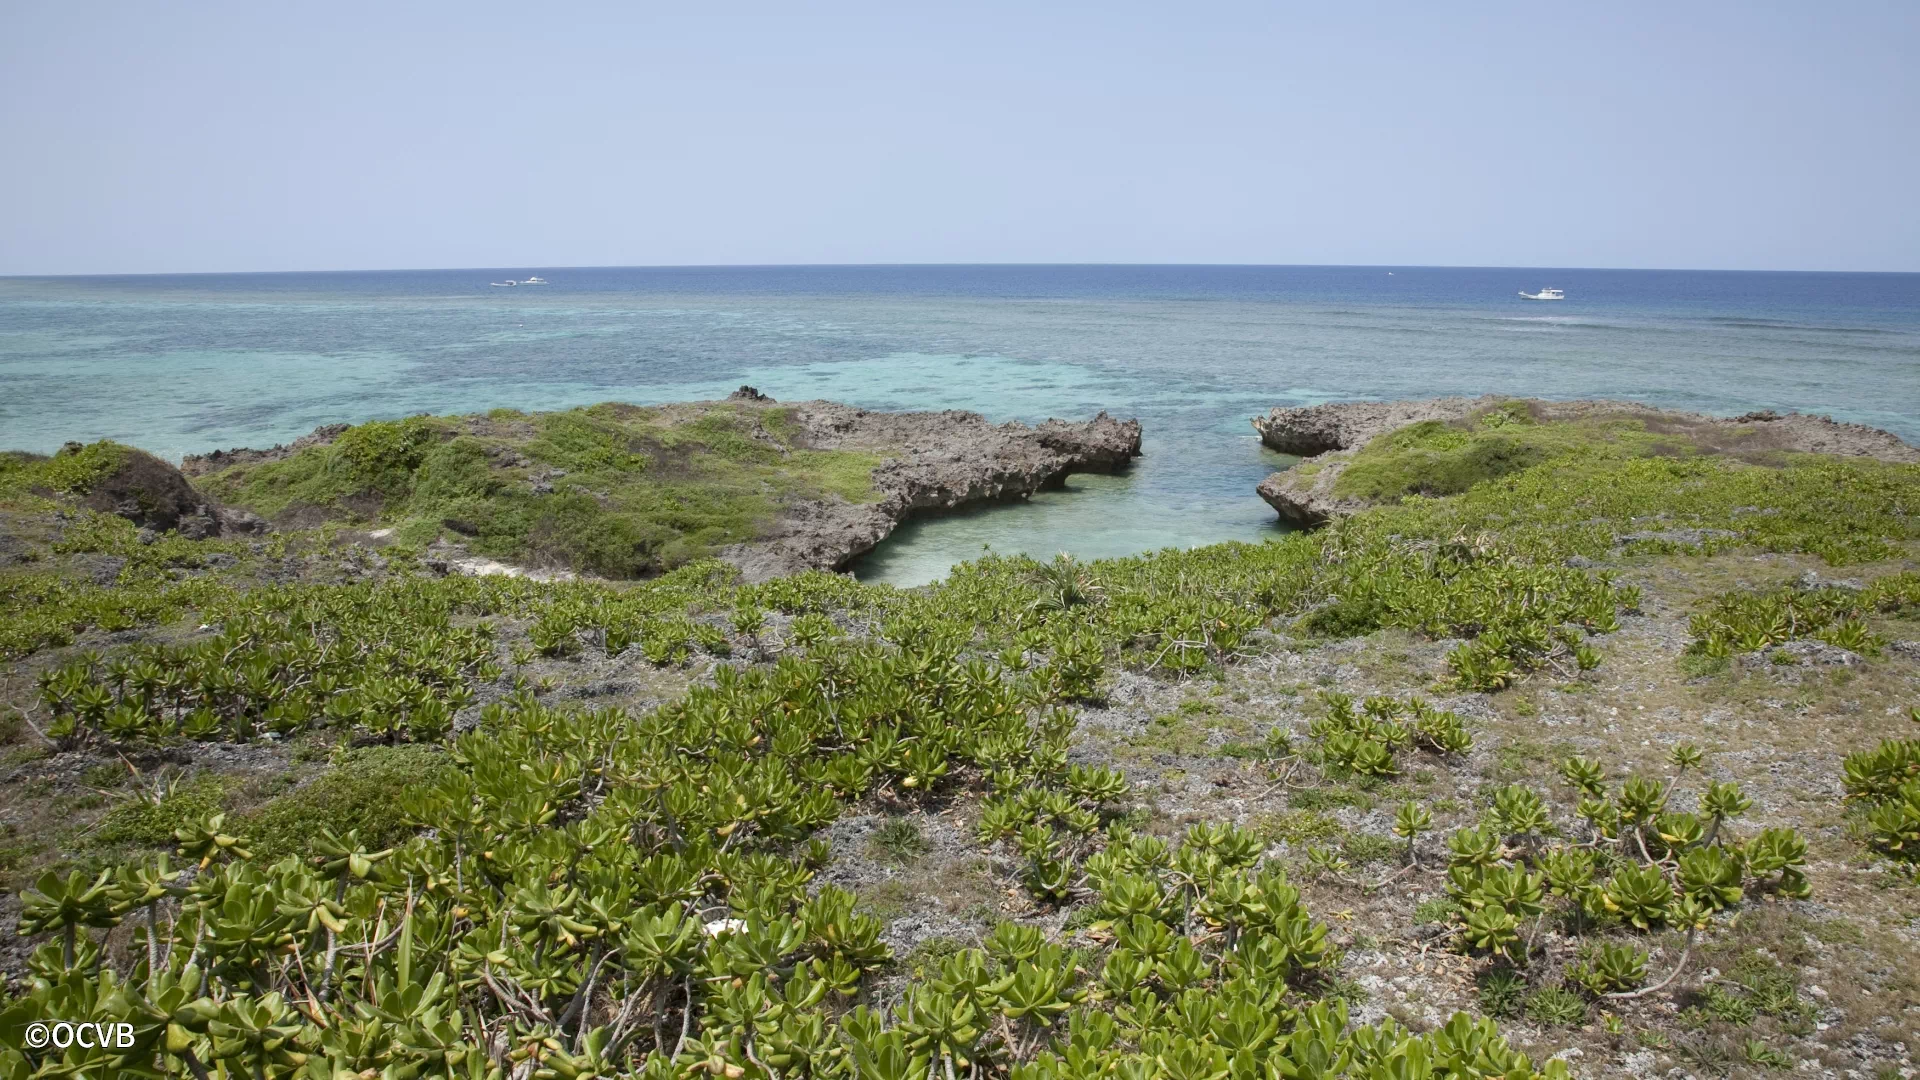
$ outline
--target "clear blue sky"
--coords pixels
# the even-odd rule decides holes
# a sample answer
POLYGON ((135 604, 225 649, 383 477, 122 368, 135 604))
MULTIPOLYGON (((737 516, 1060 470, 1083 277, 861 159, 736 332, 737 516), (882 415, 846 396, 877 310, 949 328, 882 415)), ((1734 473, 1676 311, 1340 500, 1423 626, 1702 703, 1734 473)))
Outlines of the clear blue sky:
POLYGON ((186 3, 7 0, 0 16, 0 274, 442 267, 831 262, 1234 262, 1920 270, 1920 2, 1676 3, 709 3, 186 3))

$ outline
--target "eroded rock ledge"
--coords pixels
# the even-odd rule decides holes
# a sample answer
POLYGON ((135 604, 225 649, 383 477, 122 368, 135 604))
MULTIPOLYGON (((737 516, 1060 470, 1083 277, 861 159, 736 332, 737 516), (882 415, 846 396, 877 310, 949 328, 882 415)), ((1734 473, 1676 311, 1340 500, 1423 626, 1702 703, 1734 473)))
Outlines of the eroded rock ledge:
MULTIPOLYGON (((871 477, 877 500, 854 504, 834 496, 823 499, 782 496, 780 512, 766 535, 719 550, 718 556, 739 566, 749 580, 757 581, 810 569, 841 570, 917 512, 1023 499, 1075 472, 1114 472, 1140 454, 1141 428, 1137 420, 1118 420, 1103 412, 1088 421, 1049 420, 1036 426, 1014 423, 995 425, 974 412, 878 412, 826 401, 783 403, 746 386, 727 398, 728 406, 765 412, 780 410, 784 443, 771 439, 756 420, 754 437, 772 445, 797 449, 865 451, 882 458, 871 477)), ((348 425, 326 425, 288 444, 262 450, 235 449, 188 456, 180 467, 186 476, 202 476, 236 465, 259 465, 287 458, 307 447, 330 445, 348 425)), ((449 566, 477 573, 530 572, 491 560, 465 558, 455 546, 435 555, 449 566)))
MULTIPOLYGON (((1309 528, 1367 507, 1368 502, 1335 494, 1335 482, 1356 453, 1377 436, 1423 421, 1458 421, 1516 399, 1489 395, 1477 398, 1451 397, 1409 401, 1332 403, 1298 408, 1277 407, 1251 421, 1266 447, 1308 459, 1293 468, 1269 475, 1256 489, 1283 519, 1309 528)), ((1920 452, 1887 431, 1816 415, 1765 411, 1728 418, 1658 408, 1635 402, 1609 400, 1547 401, 1523 399, 1535 418, 1548 421, 1621 418, 1642 421, 1648 430, 1686 436, 1710 451, 1742 456, 1788 451, 1871 457, 1892 462, 1920 463, 1920 452)))
MULTIPOLYGON (((962 411, 903 413, 876 412, 826 401, 811 401, 789 406, 814 449, 872 450, 889 456, 872 474, 879 500, 859 505, 834 500, 790 503, 768 538, 733 546, 720 554, 755 581, 807 569, 840 569, 875 545, 916 512, 952 508, 978 503, 1024 499, 1076 472, 1117 472, 1141 452, 1141 428, 1137 420, 1117 420, 1103 411, 1091 420, 1074 422, 1052 419, 1033 427, 1018 423, 993 425, 977 413, 962 411)), ((736 394, 732 400, 772 406, 771 400, 736 394)))

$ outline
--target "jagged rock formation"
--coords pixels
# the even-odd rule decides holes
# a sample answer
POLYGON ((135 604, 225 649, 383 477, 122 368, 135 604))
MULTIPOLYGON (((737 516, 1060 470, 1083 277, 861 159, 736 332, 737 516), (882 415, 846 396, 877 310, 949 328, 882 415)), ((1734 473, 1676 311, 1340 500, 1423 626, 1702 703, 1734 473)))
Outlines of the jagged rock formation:
POLYGON ((788 505, 769 538, 728 548, 721 556, 741 567, 750 580, 761 580, 806 569, 840 569, 878 543, 915 512, 983 502, 1021 500, 1075 472, 1113 472, 1140 453, 1141 429, 1137 420, 1118 420, 1103 412, 1084 423, 1051 419, 1035 427, 1014 423, 994 425, 973 412, 886 413, 817 400, 791 406, 813 449, 869 450, 890 455, 873 473, 877 502, 805 501, 788 505))
MULTIPOLYGON (((1453 397, 1409 401, 1332 403, 1298 408, 1277 407, 1250 421, 1267 447, 1308 459, 1293 468, 1269 475, 1255 489, 1282 518, 1303 526, 1316 526, 1369 505, 1365 500, 1340 496, 1333 487, 1354 454, 1377 436, 1423 421, 1458 421, 1514 399, 1489 395, 1477 398, 1453 397)), ((1650 431, 1683 435, 1706 451, 1744 457, 1789 451, 1870 457, 1893 462, 1920 463, 1920 451, 1886 431, 1816 415, 1762 411, 1729 418, 1657 408, 1636 402, 1601 400, 1554 402, 1527 399, 1525 405, 1536 420, 1557 421, 1617 418, 1639 420, 1650 431)))
POLYGON ((253 465, 284 459, 310 446, 329 444, 351 426, 344 423, 321 425, 307 435, 299 437, 289 444, 279 444, 269 449, 235 448, 223 451, 216 450, 204 455, 184 455, 179 471, 188 477, 196 477, 216 472, 234 465, 253 465))

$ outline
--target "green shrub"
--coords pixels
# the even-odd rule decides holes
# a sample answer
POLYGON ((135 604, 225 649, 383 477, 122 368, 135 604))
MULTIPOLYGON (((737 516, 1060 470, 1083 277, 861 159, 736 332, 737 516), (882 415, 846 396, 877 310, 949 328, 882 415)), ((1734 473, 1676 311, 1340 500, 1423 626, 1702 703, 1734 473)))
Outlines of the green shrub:
POLYGON ((411 417, 392 421, 371 421, 350 427, 339 435, 327 449, 329 471, 338 474, 355 489, 373 492, 391 499, 403 498, 411 492, 414 472, 426 457, 429 449, 437 440, 436 424, 426 418, 411 417))
POLYGON ((929 846, 918 824, 908 817, 889 817, 873 834, 871 843, 876 852, 889 860, 899 863, 911 863, 929 850, 929 846))
POLYGON ((1339 494, 1377 501, 1391 501, 1407 495, 1444 496, 1465 492, 1476 485, 1529 469, 1555 458, 1585 451, 1593 444, 1610 449, 1629 440, 1636 450, 1654 444, 1627 422, 1609 425, 1557 423, 1537 426, 1525 413, 1525 403, 1515 403, 1517 410, 1501 408, 1462 423, 1429 421, 1413 424, 1375 439, 1362 449, 1334 483, 1339 494))
POLYGON ((11 451, 0 453, 0 498, 34 492, 48 492, 58 494, 86 494, 101 480, 118 470, 125 461, 129 448, 107 439, 75 448, 65 449, 50 457, 11 451))
POLYGON ((1855 826, 1870 846, 1895 859, 1908 862, 1920 861, 1920 740, 1885 740, 1873 749, 1848 755, 1843 762, 1846 798, 1861 800, 1865 809, 1855 826))
POLYGON ((110 810, 88 836, 89 845, 97 847, 124 845, 164 848, 174 845, 174 831, 219 811, 225 799, 225 787, 218 778, 201 777, 191 782, 175 787, 156 799, 141 794, 110 810))
POLYGON ((1569 1027, 1577 1026, 1585 1021, 1587 1012, 1587 1001, 1577 993, 1564 987, 1550 987, 1536 992, 1528 997, 1525 1004, 1526 1015, 1537 1023, 1550 1026, 1569 1027))
POLYGON ((1527 985, 1524 977, 1510 968, 1496 967, 1479 974, 1476 978, 1477 997, 1482 1011, 1489 1016, 1506 1018, 1519 1015, 1527 998, 1527 985))
POLYGON ((285 854, 309 854, 324 829, 342 836, 356 829, 368 848, 384 848, 401 840, 415 831, 402 809, 403 796, 433 786, 452 767, 447 755, 436 747, 418 746, 375 747, 352 750, 337 764, 303 786, 272 800, 231 824, 233 829, 251 840, 256 856, 270 860, 285 854))
POLYGON ((1868 629, 1864 621, 1873 612, 1906 610, 1920 603, 1920 575, 1909 572, 1881 579, 1863 591, 1837 588, 1802 589, 1796 586, 1762 591, 1735 590, 1713 598, 1690 621, 1690 653, 1712 659, 1762 650, 1794 640, 1817 640, 1869 656, 1879 655, 1885 645, 1884 639, 1868 629))
POLYGON ((538 436, 526 446, 529 455, 548 464, 579 472, 628 472, 644 470, 648 462, 645 455, 633 453, 627 447, 633 437, 616 422, 597 414, 597 410, 590 408, 537 415, 538 436))
POLYGON ((464 436, 434 447, 423 455, 413 480, 412 502, 415 514, 428 514, 448 503, 465 498, 484 498, 499 492, 505 482, 490 469, 485 444, 478 439, 464 436))

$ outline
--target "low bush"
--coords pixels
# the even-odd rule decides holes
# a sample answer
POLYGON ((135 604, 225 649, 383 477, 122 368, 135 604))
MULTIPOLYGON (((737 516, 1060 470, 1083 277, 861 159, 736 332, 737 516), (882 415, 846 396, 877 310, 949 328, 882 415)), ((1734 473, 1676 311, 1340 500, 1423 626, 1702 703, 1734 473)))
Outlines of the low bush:
POLYGON ((378 747, 355 749, 342 756, 335 765, 297 789, 273 799, 233 823, 250 837, 257 856, 270 861, 284 855, 308 855, 329 830, 339 834, 357 833, 369 849, 387 848, 403 840, 418 828, 403 809, 407 798, 440 782, 454 768, 447 754, 435 747, 410 746, 378 747))
POLYGON ((176 830, 218 812, 227 796, 224 784, 215 777, 201 777, 185 783, 142 792, 111 809, 86 837, 90 846, 105 848, 123 845, 146 848, 165 848, 174 845, 176 830))

